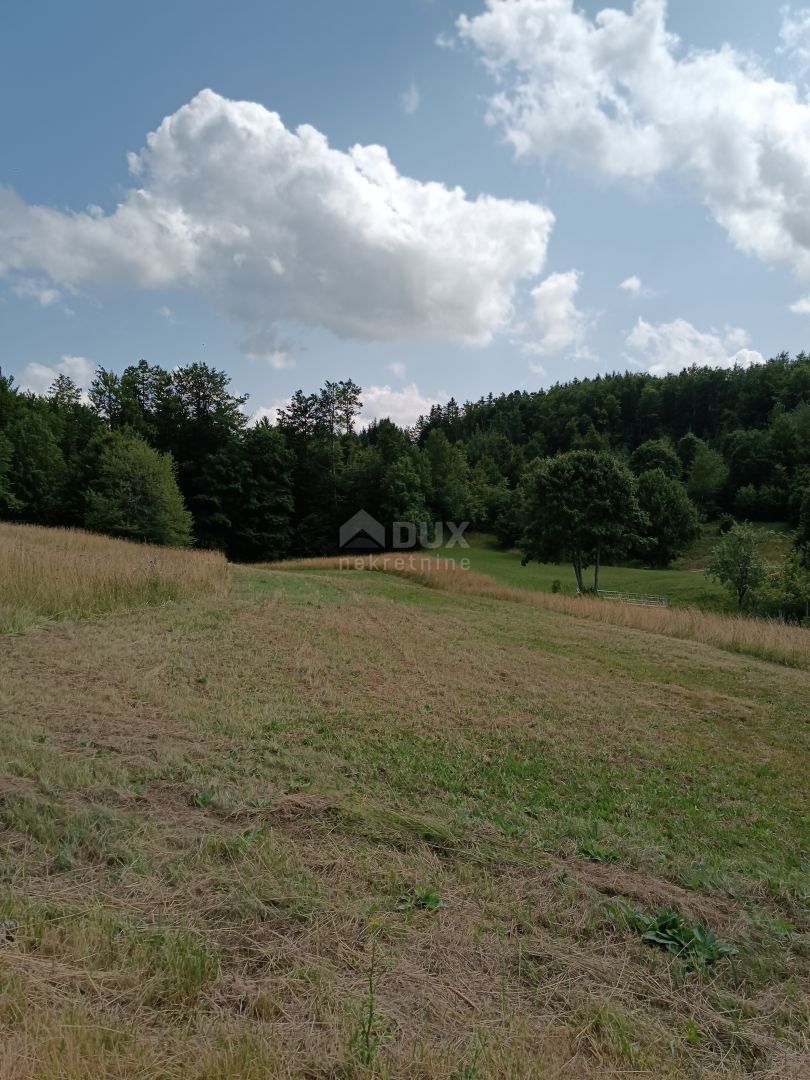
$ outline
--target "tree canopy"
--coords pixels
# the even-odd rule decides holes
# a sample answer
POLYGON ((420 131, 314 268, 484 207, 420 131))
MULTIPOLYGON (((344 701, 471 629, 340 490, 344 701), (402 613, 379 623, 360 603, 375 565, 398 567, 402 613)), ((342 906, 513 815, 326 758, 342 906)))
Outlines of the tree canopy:
POLYGON ((573 565, 578 589, 584 591, 584 570, 594 565, 593 589, 598 591, 600 563, 604 560, 623 556, 641 536, 646 524, 637 500, 633 478, 629 470, 610 454, 589 450, 576 450, 547 459, 539 459, 528 470, 523 485, 525 500, 525 519, 522 543, 524 562, 531 560, 546 562, 566 560, 573 565))
POLYGON ((708 576, 714 578, 731 590, 738 604, 738 609, 742 611, 745 601, 765 580, 766 568, 758 548, 758 535, 751 525, 743 523, 736 525, 724 536, 713 552, 707 572, 708 576))
MULTIPOLYGON (((695 511, 707 520, 721 516, 783 522, 797 529, 802 559, 810 559, 810 359, 804 354, 745 369, 693 368, 665 378, 626 373, 579 380, 532 393, 524 391, 435 406, 410 429, 381 418, 361 428, 362 389, 351 380, 329 381, 318 392, 297 391, 275 419, 252 425, 245 396, 233 393, 226 372, 199 362, 168 370, 142 359, 118 372, 99 367, 85 397, 69 377, 59 376, 45 397, 21 392, 0 372, 0 515, 13 520, 123 530, 130 535, 156 534, 116 497, 111 477, 117 468, 131 485, 159 467, 179 490, 196 546, 219 549, 236 561, 334 553, 340 525, 362 508, 390 528, 394 521, 467 521, 534 556, 576 558, 580 571, 603 560, 630 557, 661 566, 682 552, 695 534, 695 511), (556 498, 555 520, 539 526, 539 506, 556 498), (574 489, 593 503, 593 513, 574 500, 574 489), (558 469, 572 472, 555 490, 558 469)), ((176 523, 163 534, 180 544, 189 533, 176 523)))
POLYGON ((97 438, 98 451, 93 470, 91 486, 87 492, 84 524, 90 529, 113 536, 172 546, 188 546, 191 542, 192 515, 184 508, 182 496, 176 482, 174 464, 170 456, 154 450, 139 437, 119 432, 105 432, 97 438))

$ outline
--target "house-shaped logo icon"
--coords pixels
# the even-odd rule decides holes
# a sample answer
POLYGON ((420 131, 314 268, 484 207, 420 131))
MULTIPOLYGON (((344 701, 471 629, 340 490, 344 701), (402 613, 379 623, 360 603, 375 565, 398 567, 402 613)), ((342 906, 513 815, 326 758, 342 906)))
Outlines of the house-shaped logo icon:
POLYGON ((385 549, 385 527, 364 510, 361 510, 339 527, 339 545, 341 549, 363 551, 379 551, 385 549))

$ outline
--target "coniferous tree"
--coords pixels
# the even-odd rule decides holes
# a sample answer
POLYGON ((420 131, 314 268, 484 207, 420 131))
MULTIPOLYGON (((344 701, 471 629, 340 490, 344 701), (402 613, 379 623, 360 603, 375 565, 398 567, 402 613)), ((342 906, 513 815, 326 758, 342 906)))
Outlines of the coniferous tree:
POLYGON ((21 507, 13 492, 10 477, 13 455, 13 448, 11 442, 0 432, 0 517, 13 517, 21 507))
POLYGON ((67 475, 65 460, 51 425, 44 401, 31 401, 8 428, 7 438, 12 447, 12 458, 9 473, 9 485, 18 507, 17 514, 21 520, 39 524, 59 524, 67 475))

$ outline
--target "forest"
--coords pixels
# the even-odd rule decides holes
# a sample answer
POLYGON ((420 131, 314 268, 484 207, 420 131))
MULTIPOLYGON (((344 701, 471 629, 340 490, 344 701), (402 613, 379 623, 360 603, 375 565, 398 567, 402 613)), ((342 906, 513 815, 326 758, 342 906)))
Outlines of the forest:
POLYGON ((536 392, 523 391, 435 407, 410 430, 383 419, 361 428, 362 389, 351 381, 328 382, 317 394, 295 393, 275 422, 249 423, 246 399, 231 392, 227 373, 198 362, 169 371, 141 360, 118 374, 100 367, 86 394, 62 374, 44 397, 21 391, 0 372, 0 517, 15 522, 80 527, 114 536, 222 551, 232 561, 245 562, 334 553, 340 524, 362 507, 382 522, 469 521, 473 528, 494 533, 504 545, 523 544, 528 557, 567 554, 565 536, 526 537, 535 510, 549 516, 550 499, 550 463, 563 456, 582 482, 595 488, 615 478, 614 497, 637 506, 640 516, 605 546, 604 556, 663 566, 693 541, 701 520, 786 522, 796 532, 799 550, 810 542, 810 357, 783 354, 762 365, 728 370, 695 367, 665 378, 629 372, 573 381, 536 392))

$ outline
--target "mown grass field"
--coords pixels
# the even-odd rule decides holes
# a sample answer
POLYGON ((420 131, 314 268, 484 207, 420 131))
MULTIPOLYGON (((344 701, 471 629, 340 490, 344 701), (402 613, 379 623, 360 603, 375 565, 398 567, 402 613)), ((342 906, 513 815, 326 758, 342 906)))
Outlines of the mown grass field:
MULTIPOLYGON (((720 540, 716 525, 704 526, 704 534, 690 552, 667 569, 654 569, 631 566, 603 566, 600 575, 600 588, 628 593, 639 593, 664 597, 674 606, 694 606, 707 610, 732 612, 735 606, 732 598, 717 582, 707 579, 704 572, 713 548, 720 540)), ((518 551, 501 549, 493 537, 483 534, 468 534, 469 549, 463 550, 455 547, 446 551, 447 557, 469 558, 472 569, 491 576, 504 584, 519 588, 550 592, 555 581, 559 581, 563 592, 572 595, 577 590, 572 567, 568 564, 544 564, 532 563, 522 566, 518 551)), ((762 537, 761 554, 768 562, 779 563, 790 548, 790 540, 783 524, 761 526, 762 537)), ((593 572, 588 570, 587 581, 593 572)))
POLYGON ((414 1077, 803 1077, 810 1061, 810 949, 807 794, 809 673, 710 645, 484 595, 454 593, 402 576, 320 569, 229 568, 230 590, 179 595, 169 602, 0 637, 0 827, 3 831, 0 948, 0 1075, 12 1077, 414 1077), (648 915, 669 907, 713 930, 737 954, 697 968, 646 942, 621 913, 619 902, 648 915))

